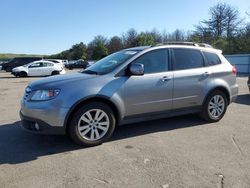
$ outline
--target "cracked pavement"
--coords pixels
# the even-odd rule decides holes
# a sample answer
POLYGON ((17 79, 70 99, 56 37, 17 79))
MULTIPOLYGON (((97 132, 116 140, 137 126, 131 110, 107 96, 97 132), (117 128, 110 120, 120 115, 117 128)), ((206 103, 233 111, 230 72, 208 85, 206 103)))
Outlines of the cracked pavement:
POLYGON ((19 126, 19 102, 25 87, 29 82, 39 78, 15 78, 8 73, 0 72, 0 109, 1 113, 0 118, 0 187, 12 188, 19 187, 31 188, 54 187, 80 187, 145 187, 191 187, 250 188, 250 94, 248 90, 246 77, 239 77, 237 81, 240 87, 240 92, 237 101, 230 105, 224 118, 219 123, 209 124, 194 115, 190 115, 122 126, 117 128, 113 137, 110 141, 99 146, 90 148, 78 147, 65 136, 56 136, 34 135, 23 131, 19 126))

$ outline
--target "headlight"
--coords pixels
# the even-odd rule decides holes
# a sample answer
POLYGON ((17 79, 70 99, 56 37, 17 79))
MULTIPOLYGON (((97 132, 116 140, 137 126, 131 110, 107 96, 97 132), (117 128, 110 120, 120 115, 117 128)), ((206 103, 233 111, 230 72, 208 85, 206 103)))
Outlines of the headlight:
POLYGON ((54 98, 58 95, 60 91, 59 89, 54 89, 56 90, 38 90, 34 91, 34 93, 30 99, 32 101, 42 101, 49 100, 54 98))

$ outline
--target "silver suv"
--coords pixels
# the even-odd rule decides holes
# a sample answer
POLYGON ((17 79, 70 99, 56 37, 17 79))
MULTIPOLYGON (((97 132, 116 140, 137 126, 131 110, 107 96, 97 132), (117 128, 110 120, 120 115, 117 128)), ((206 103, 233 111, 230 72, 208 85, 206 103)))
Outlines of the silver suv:
POLYGON ((20 114, 22 121, 22 127, 33 132, 51 134, 68 134, 77 143, 83 145, 92 146, 100 144, 110 138, 114 131, 115 127, 119 125, 155 119, 191 113, 197 113, 206 120, 210 122, 217 122, 223 117, 229 104, 236 99, 238 92, 238 87, 236 83, 236 69, 225 59, 220 50, 210 48, 205 45, 202 47, 192 43, 185 43, 181 44, 166 44, 154 46, 138 47, 123 50, 108 56, 83 71, 78 73, 56 76, 43 79, 33 82, 26 88, 24 96, 21 102, 21 107, 20 114))

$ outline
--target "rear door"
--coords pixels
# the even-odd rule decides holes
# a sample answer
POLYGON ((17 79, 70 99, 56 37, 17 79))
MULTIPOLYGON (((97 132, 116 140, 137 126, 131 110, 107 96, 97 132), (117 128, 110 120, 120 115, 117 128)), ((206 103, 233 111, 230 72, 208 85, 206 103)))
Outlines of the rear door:
POLYGON ((211 68, 207 67, 205 63, 204 57, 200 50, 195 49, 181 48, 173 48, 172 53, 174 81, 173 102, 173 109, 185 108, 202 105, 202 103, 206 94, 207 83, 211 78, 211 68))
POLYGON ((47 62, 43 62, 43 67, 41 69, 41 75, 39 76, 44 76, 51 75, 54 70, 54 64, 47 62))

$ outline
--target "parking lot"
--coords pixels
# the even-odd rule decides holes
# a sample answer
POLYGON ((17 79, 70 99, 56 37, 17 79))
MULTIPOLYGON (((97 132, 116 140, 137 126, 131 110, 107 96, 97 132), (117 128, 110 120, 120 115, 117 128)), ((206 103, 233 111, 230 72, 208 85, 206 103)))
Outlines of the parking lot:
MULTIPOLYGON (((0 72, 0 159, 0 187, 24 187, 28 188, 53 187, 158 187, 230 187, 250 187, 250 95, 247 85, 247 77, 238 77, 237 81, 240 88, 240 92, 237 101, 230 105, 224 118, 218 123, 208 124, 194 115, 190 115, 122 126, 117 128, 111 140, 97 147, 85 148, 77 146, 67 136, 54 136, 36 135, 25 132, 20 127, 19 104, 25 88, 28 83, 41 78, 16 78, 8 73, 0 72)), ((75 72, 75 71, 67 71, 68 73, 75 72)))

